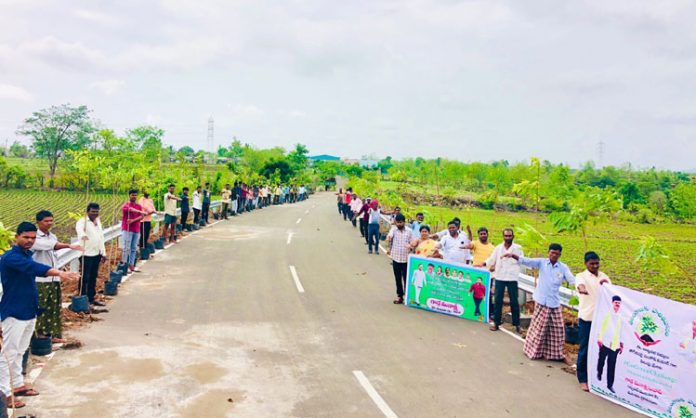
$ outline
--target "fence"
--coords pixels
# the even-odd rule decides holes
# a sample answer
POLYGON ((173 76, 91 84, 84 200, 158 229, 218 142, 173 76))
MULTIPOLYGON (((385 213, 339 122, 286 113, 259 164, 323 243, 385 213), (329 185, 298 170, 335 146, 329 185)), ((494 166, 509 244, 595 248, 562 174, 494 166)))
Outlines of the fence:
MULTIPOLYGON (((57 252, 57 263, 56 268, 61 268, 69 265, 71 271, 79 271, 78 261, 82 254, 82 252, 70 249, 64 249, 57 252)), ((105 243, 121 237, 121 225, 119 223, 108 228, 104 229, 105 243)), ((214 213, 214 209, 220 208, 223 202, 219 201, 213 201, 210 205, 211 214, 214 213)), ((156 222, 156 227, 153 231, 155 234, 158 230, 159 222, 156 222)), ((181 212, 179 207, 176 212, 179 216, 181 212)))

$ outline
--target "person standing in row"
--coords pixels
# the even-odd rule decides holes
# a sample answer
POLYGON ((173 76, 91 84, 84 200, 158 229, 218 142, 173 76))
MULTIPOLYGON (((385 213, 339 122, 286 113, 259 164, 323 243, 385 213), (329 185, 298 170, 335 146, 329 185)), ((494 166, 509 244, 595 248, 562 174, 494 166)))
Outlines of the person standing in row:
POLYGON ((194 222, 197 226, 199 224, 202 205, 201 186, 198 186, 193 193, 192 197, 193 199, 192 206, 194 214, 194 222))
POLYGON ((343 215, 344 220, 347 220, 351 213, 350 210, 350 205, 352 198, 352 189, 348 188, 344 196, 343 215))
POLYGON ((377 200, 372 200, 370 204, 370 208, 368 210, 368 253, 371 254, 373 253, 373 246, 374 248, 374 254, 379 254, 379 249, 380 227, 379 223, 381 212, 377 200))
POLYGON ((123 247, 122 262, 128 264, 128 269, 132 272, 138 272, 135 266, 136 262, 136 256, 137 246, 140 235, 140 222, 146 214, 137 202, 138 191, 132 188, 129 192, 129 199, 121 208, 122 213, 121 232, 122 230, 123 247))
MULTIPOLYGON (((177 216, 177 202, 181 199, 174 194, 174 185, 169 183, 168 191, 164 196, 164 210, 165 214, 164 225, 164 238, 171 243, 175 243, 177 216)), ((204 213, 205 211, 205 200, 204 202, 204 213)))
POLYGON ((188 218, 190 213, 190 207, 189 188, 185 186, 182 190, 182 193, 180 197, 181 207, 180 205, 181 213, 181 219, 182 231, 186 231, 187 227, 188 218))
POLYGON ((206 224, 209 223, 209 212, 211 200, 211 192, 209 183, 205 183, 205 187, 203 191, 202 214, 202 218, 206 224))
POLYGON ((238 193, 236 185, 236 181, 234 185, 230 190, 230 199, 231 213, 234 217, 235 216, 237 215, 238 207, 238 193))
POLYGON ((357 214, 361 209, 363 205, 362 199, 360 199, 356 193, 353 193, 351 202, 350 207, 351 222, 354 227, 357 227, 357 221, 356 223, 357 214))
POLYGON ((38 396, 39 392, 25 386, 22 370, 22 359, 29 346, 35 327, 37 315, 39 311, 39 297, 35 277, 58 277, 62 280, 79 280, 79 275, 74 272, 60 271, 47 265, 34 261, 30 250, 35 244, 37 233, 37 227, 29 222, 23 222, 17 227, 14 246, 0 257, 0 275, 3 292, 0 301, 0 318, 2 322, 2 346, 0 358, 0 390, 6 396, 8 407, 20 408, 26 405, 14 397, 21 396, 38 396))
POLYGON ((365 244, 368 244, 368 232, 367 227, 368 225, 369 213, 371 198, 367 197, 362 204, 359 210, 356 214, 355 217, 359 218, 359 224, 361 236, 365 239, 365 244))
MULTIPOLYGON (((37 319, 36 328, 41 335, 49 335, 53 337, 54 342, 63 342, 59 339, 62 337, 61 310, 62 297, 60 277, 36 277, 36 281, 39 295, 39 306, 45 310, 37 319)), ((51 212, 43 210, 36 214, 36 224, 38 228, 35 241, 31 249, 33 261, 56 268, 58 260, 56 251, 67 248, 78 251, 84 250, 80 245, 63 243, 59 242, 57 236, 50 231, 54 222, 54 218, 51 212)))
POLYGON ((343 190, 341 187, 338 192, 337 194, 336 192, 337 202, 337 207, 339 215, 343 215, 343 207, 344 197, 343 190))
POLYGON ((577 376, 580 386, 583 391, 589 391, 588 382, 588 364, 587 360, 588 356, 590 331, 600 291, 600 286, 606 283, 612 283, 607 275, 600 271, 600 258, 598 254, 592 251, 585 253, 584 259, 586 270, 576 275, 576 287, 578 292, 579 304, 578 308, 579 326, 579 336, 580 342, 577 360, 577 376))
POLYGON ((518 333, 521 333, 520 324, 520 308, 518 300, 518 283, 520 272, 521 272, 519 263, 516 259, 504 256, 507 254, 514 254, 518 257, 525 257, 521 246, 514 243, 514 231, 510 228, 503 229, 503 243, 496 246, 493 252, 483 264, 492 272, 494 272, 495 282, 494 304, 493 308, 494 314, 494 323, 490 328, 491 331, 498 331, 499 327, 502 323, 502 313, 505 290, 507 288, 512 318, 512 324, 518 333))
POLYGON ((531 359, 543 359, 560 361, 565 360, 564 347, 565 337, 564 326, 560 304, 559 290, 564 280, 571 284, 575 284, 575 279, 568 266, 559 261, 563 247, 559 244, 554 243, 549 246, 548 258, 528 258, 511 253, 506 253, 503 257, 512 257, 522 265, 540 270, 539 271, 538 283, 533 294, 535 308, 533 316, 524 345, 524 353, 531 359))
MULTIPOLYGON (((477 232, 478 239, 470 243, 470 244, 466 247, 472 251, 473 259, 473 267, 483 267, 486 261, 490 256, 494 250, 495 247, 488 241, 488 231, 486 227, 480 227, 477 232)), ((467 226, 468 235, 471 236, 471 230, 469 226, 467 226)))
POLYGON ((468 262, 470 255, 470 251, 466 249, 470 242, 468 238, 459 228, 456 222, 453 220, 448 223, 448 234, 440 238, 438 249, 442 255, 445 261, 453 262, 462 264, 466 264, 468 262))
POLYGON ((228 220, 228 213, 231 200, 232 190, 231 192, 230 185, 226 184, 224 189, 221 191, 222 211, 222 219, 228 220))
POLYGON ((143 196, 138 200, 138 204, 142 207, 142 209, 146 214, 143 218, 140 224, 140 233, 139 246, 141 249, 146 247, 149 241, 151 230, 152 215, 156 212, 153 200, 149 196, 149 192, 143 192, 143 196))
POLYGON ((392 302, 395 304, 404 304, 404 290, 406 286, 407 268, 408 258, 410 251, 410 245, 414 238, 411 229, 405 227, 405 218, 403 214, 397 214, 395 218, 395 227, 391 229, 387 237, 387 241, 391 244, 391 248, 390 253, 392 260, 393 271, 395 279, 397 299, 392 302))
POLYGON ((84 249, 82 260, 83 275, 81 283, 80 294, 87 296, 91 305, 100 307, 105 306, 103 303, 95 300, 96 290, 96 285, 100 263, 105 262, 106 260, 105 238, 103 232, 102 225, 99 218, 100 208, 99 204, 95 203, 89 203, 86 210, 86 215, 76 222, 76 229, 78 240, 84 249))
POLYGON ((421 235, 420 234, 420 229, 421 225, 424 225, 424 215, 421 211, 416 214, 416 220, 413 221, 410 226, 414 235, 415 236, 421 235))

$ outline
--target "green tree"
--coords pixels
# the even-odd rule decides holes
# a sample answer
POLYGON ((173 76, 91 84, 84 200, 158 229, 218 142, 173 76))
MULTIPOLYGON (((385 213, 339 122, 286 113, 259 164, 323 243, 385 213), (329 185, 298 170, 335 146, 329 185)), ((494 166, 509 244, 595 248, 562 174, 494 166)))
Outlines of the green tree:
POLYGON ((28 147, 22 144, 15 140, 9 147, 9 154, 14 157, 23 158, 27 158, 31 155, 30 151, 28 147))
POLYGON ((195 154, 195 150, 192 147, 188 146, 183 146, 177 151, 187 157, 192 156, 195 154))
MULTIPOLYGON (((152 162, 161 160, 162 154, 163 138, 165 133, 163 129, 150 125, 144 125, 128 130, 126 133, 126 137, 134 143, 136 147, 140 149, 146 160, 152 162)), ((170 158, 174 154, 170 145, 170 158)))
POLYGON ((683 220, 689 220, 696 219, 696 183, 680 183, 671 192, 669 202, 673 212, 677 217, 683 220))
POLYGON ((67 104, 63 104, 34 112, 30 117, 25 120, 22 126, 17 130, 17 134, 32 138, 32 146, 37 155, 48 160, 50 181, 52 186, 59 160, 67 150, 75 150, 86 147, 90 142, 90 135, 94 130, 93 124, 89 116, 90 110, 85 106, 73 107, 67 104))
POLYGON ((288 158, 290 162, 296 170, 303 169, 306 167, 308 158, 307 156, 309 151, 305 145, 298 143, 292 151, 288 154, 288 158))

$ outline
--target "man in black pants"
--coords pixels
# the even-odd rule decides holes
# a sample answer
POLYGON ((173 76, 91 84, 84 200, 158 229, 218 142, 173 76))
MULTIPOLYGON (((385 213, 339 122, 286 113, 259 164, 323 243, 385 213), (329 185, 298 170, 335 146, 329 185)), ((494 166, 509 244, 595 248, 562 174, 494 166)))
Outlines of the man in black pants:
POLYGON ((520 271, 520 265, 515 259, 503 256, 508 253, 512 253, 522 258, 523 252, 520 245, 513 243, 514 237, 513 229, 507 228, 503 231, 503 243, 498 245, 483 265, 489 267, 490 271, 495 272, 494 317, 494 323, 490 328, 491 331, 497 331, 502 321, 502 312, 505 289, 507 288, 512 316, 512 325, 515 326, 517 332, 521 333, 520 324, 520 312, 518 300, 518 282, 520 271))
POLYGON ((620 341, 621 337, 621 329, 622 319, 620 313, 622 298, 616 294, 612 298, 612 308, 603 318, 597 340, 597 344, 600 346, 597 367, 597 379, 601 382, 604 369, 605 361, 607 365, 607 389, 615 394, 613 387, 615 376, 615 371, 618 355, 623 353, 624 344, 620 341))
POLYGON ((96 290, 96 284, 100 263, 106 261, 105 241, 101 223, 99 219, 100 206, 96 203, 90 203, 87 207, 86 216, 80 219, 76 225, 76 231, 78 235, 78 241, 81 242, 84 249, 83 264, 83 276, 81 282, 81 295, 87 295, 90 304, 97 306, 104 306, 103 303, 95 300, 96 290))
POLYGON ((397 298, 392 302, 395 304, 404 304, 404 289, 406 285, 408 260, 408 256, 410 251, 410 244, 413 238, 411 229, 405 228, 405 217, 402 213, 395 216, 395 228, 392 228, 387 237, 388 242, 392 245, 388 253, 391 255, 396 287, 397 298))
POLYGON ((211 192, 209 183, 205 183, 205 188, 203 191, 203 196, 202 211, 201 216, 203 220, 207 223, 209 223, 208 219, 211 200, 211 192))
POLYGON ((182 190, 182 193, 180 197, 181 207, 180 205, 181 215, 181 219, 182 231, 186 231, 187 227, 187 222, 189 215, 190 211, 189 198, 189 188, 185 186, 182 190))

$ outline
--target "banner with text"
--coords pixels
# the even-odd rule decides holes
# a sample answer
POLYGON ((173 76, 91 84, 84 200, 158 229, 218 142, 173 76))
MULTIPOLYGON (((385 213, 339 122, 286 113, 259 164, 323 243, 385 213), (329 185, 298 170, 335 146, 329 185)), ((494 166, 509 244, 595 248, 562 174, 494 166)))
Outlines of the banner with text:
POLYGON ((408 271, 406 291, 406 305, 408 306, 445 314, 480 322, 487 322, 488 315, 490 286, 490 273, 485 270, 469 267, 465 265, 441 260, 410 255, 408 263, 408 271))
POLYGON ((617 286, 604 285, 601 290, 591 328, 588 367, 591 391, 609 400, 649 416, 683 418, 696 417, 696 307, 617 286))

